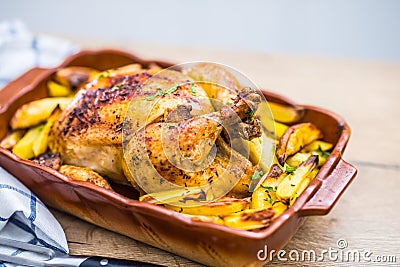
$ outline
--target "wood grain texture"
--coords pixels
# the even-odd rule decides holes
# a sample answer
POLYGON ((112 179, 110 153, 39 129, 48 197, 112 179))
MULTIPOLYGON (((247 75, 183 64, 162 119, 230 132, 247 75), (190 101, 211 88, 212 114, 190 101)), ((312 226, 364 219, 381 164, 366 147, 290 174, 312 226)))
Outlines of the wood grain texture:
MULTIPOLYGON (((142 44, 124 44, 123 46, 111 43, 78 40, 84 48, 100 48, 95 43, 110 47, 122 48, 137 53, 143 57, 164 59, 180 62, 199 60, 210 60, 230 65, 246 74, 260 86, 289 97, 299 103, 321 106, 334 111, 344 117, 352 128, 352 135, 344 158, 360 169, 358 176, 339 201, 329 215, 321 217, 310 217, 284 249, 288 252, 294 249, 300 251, 313 249, 317 252, 331 248, 336 249, 338 239, 346 239, 349 249, 368 250, 373 253, 371 257, 382 255, 395 255, 397 262, 392 266, 399 266, 400 262, 399 244, 400 240, 400 177, 400 161, 398 156, 400 144, 399 120, 400 116, 400 65, 332 59, 319 59, 295 56, 271 55, 225 51, 170 47, 142 44)), ((197 264, 180 257, 95 226, 63 213, 53 211, 65 230, 71 253, 75 255, 100 255, 139 260, 162 264, 169 266, 197 266, 197 264)), ((276 259, 268 266, 358 266, 354 262, 334 262, 327 259, 322 262, 312 262, 280 261, 276 259)), ((388 266, 384 264, 375 262, 367 264, 360 262, 359 266, 388 266)))

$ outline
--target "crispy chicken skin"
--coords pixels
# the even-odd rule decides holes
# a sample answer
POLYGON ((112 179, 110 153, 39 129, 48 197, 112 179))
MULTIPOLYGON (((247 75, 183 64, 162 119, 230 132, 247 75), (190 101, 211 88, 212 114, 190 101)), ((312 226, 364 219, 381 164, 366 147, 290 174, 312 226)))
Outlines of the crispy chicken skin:
POLYGON ((240 197, 248 195, 248 186, 255 168, 248 159, 228 146, 229 138, 222 139, 224 125, 238 125, 240 136, 249 139, 259 136, 257 120, 250 119, 249 111, 254 110, 259 102, 258 95, 246 89, 232 99, 230 107, 215 111, 203 88, 191 82, 190 78, 178 71, 168 70, 157 73, 159 69, 142 69, 137 64, 120 69, 104 72, 80 90, 73 101, 63 112, 53 126, 49 139, 49 146, 52 152, 60 154, 64 163, 89 168, 117 182, 126 183, 128 179, 136 188, 140 190, 127 168, 135 164, 134 160, 135 144, 128 144, 130 156, 125 163, 122 146, 123 142, 122 128, 127 124, 134 125, 139 124, 136 120, 124 120, 130 101, 139 105, 151 105, 152 107, 146 119, 146 125, 140 131, 144 136, 148 157, 159 174, 169 181, 179 185, 194 186, 201 185, 216 179, 224 172, 233 157, 238 163, 229 171, 233 178, 237 178, 241 180, 229 195, 240 197), (163 149, 162 136, 163 125, 174 125, 176 132, 175 136, 181 156, 171 160, 182 161, 182 157, 199 165, 207 161, 209 154, 214 150, 215 156, 201 171, 185 171, 174 166, 163 149), (158 94, 161 90, 168 93, 158 94))
POLYGON ((73 101, 64 111, 59 118, 54 124, 49 139, 49 146, 51 151, 60 153, 64 163, 78 166, 87 167, 112 179, 123 182, 125 179, 121 167, 122 151, 121 147, 122 139, 122 129, 125 112, 130 100, 138 93, 140 86, 152 75, 147 71, 138 70, 128 75, 115 75, 107 77, 100 77, 79 91, 73 101), (117 91, 114 87, 123 84, 117 91))

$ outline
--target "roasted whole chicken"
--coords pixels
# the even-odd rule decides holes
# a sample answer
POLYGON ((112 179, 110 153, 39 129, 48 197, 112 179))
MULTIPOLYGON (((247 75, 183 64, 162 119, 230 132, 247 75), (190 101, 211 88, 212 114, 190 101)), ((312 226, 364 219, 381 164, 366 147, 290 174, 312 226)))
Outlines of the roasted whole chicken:
POLYGON ((51 152, 60 154, 65 164, 86 167, 93 170, 115 182, 122 183, 131 183, 135 188, 143 193, 136 180, 148 179, 145 174, 141 177, 134 177, 129 168, 140 168, 142 159, 135 154, 140 145, 127 139, 131 134, 132 128, 136 129, 136 136, 143 138, 148 158, 156 171, 169 182, 183 186, 200 186, 218 180, 223 173, 228 172, 229 176, 239 181, 227 195, 239 198, 250 195, 248 188, 256 168, 240 150, 232 148, 233 144, 240 144, 242 140, 250 140, 261 135, 260 122, 253 115, 261 99, 257 92, 249 88, 241 88, 235 78, 228 75, 221 75, 219 81, 230 88, 197 82, 212 73, 213 66, 200 65, 192 69, 180 70, 162 70, 156 66, 144 70, 140 65, 132 65, 103 72, 79 90, 72 102, 55 121, 49 137, 49 145, 51 152), (131 110, 129 105, 136 105, 134 114, 129 114, 131 110), (175 150, 166 151, 176 143, 175 150), (168 134, 162 135, 168 125, 168 134), (123 146, 128 149, 124 157, 123 146), (172 145, 165 141, 166 135, 172 145), (229 132, 226 127, 235 130, 229 132), (209 97, 216 99, 210 102, 209 97))

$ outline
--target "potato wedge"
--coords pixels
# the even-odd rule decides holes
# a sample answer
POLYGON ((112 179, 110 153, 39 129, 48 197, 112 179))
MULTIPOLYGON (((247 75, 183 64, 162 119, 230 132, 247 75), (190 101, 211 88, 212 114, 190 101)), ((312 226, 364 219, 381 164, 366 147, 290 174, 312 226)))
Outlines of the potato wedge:
POLYGON ((267 115, 270 113, 270 106, 265 102, 261 102, 258 107, 257 112, 256 110, 255 116, 260 119, 260 120, 265 132, 269 135, 275 134, 275 138, 279 139, 287 129, 289 126, 279 122, 275 119, 272 117, 267 115))
POLYGON ((259 186, 255 190, 252 195, 252 199, 250 207, 252 209, 260 209, 265 208, 272 207, 274 202, 277 200, 275 192, 280 182, 284 179, 286 175, 280 167, 275 163, 270 169, 268 173, 264 178, 259 186))
POLYGON ((313 142, 314 141, 323 137, 322 133, 316 126, 311 123, 303 123, 297 124, 292 126, 287 129, 280 139, 278 147, 276 154, 279 163, 283 166, 287 158, 292 155, 301 150, 305 146, 313 142))
POLYGON ((112 189, 110 185, 107 181, 106 179, 105 179, 96 172, 88 168, 69 165, 62 165, 59 170, 59 172, 69 177, 74 180, 88 182, 104 188, 109 190, 113 190, 112 189))
POLYGON ((48 137, 52 127, 55 121, 61 113, 61 110, 58 105, 54 110, 44 126, 42 130, 37 138, 34 143, 32 147, 33 153, 34 151, 34 156, 37 157, 47 151, 48 143, 48 137))
MULTIPOLYGON (((94 78, 100 80, 98 79, 106 78, 111 76, 120 75, 128 75, 139 71, 142 70, 142 66, 139 64, 132 64, 124 66, 123 66, 119 68, 107 70, 97 73, 94 78)), ((158 66, 156 66, 152 67, 157 69, 158 72, 160 70, 158 66)))
POLYGON ((309 159, 296 168, 295 172, 286 176, 281 182, 277 188, 276 193, 278 199, 285 204, 289 204, 291 199, 294 198, 296 193, 299 189, 302 183, 308 176, 318 164, 318 156, 312 154, 309 159))
POLYGON ((12 149, 23 136, 25 132, 24 130, 16 130, 9 133, 8 134, 0 143, 0 147, 2 147, 6 149, 12 149))
POLYGON ((260 118, 261 124, 263 128, 265 133, 266 133, 267 137, 273 138, 273 135, 276 140, 280 140, 279 139, 289 127, 289 126, 286 125, 282 123, 276 122, 278 121, 272 122, 271 123, 271 119, 265 116, 261 116, 260 118))
POLYGON ((276 212, 271 208, 266 208, 268 209, 254 210, 252 209, 224 216, 196 216, 186 215, 191 217, 193 221, 211 222, 212 223, 223 225, 233 228, 244 230, 253 230, 262 228, 266 227, 271 223, 274 216, 276 212))
POLYGON ((275 122, 275 134, 277 139, 279 140, 281 137, 289 127, 289 126, 286 125, 278 122, 275 122))
POLYGON ((262 178, 259 185, 265 187, 273 187, 275 190, 279 184, 282 180, 286 174, 279 166, 276 162, 275 164, 273 164, 269 170, 268 174, 263 177, 262 178))
POLYGON ((327 151, 331 150, 333 146, 333 144, 324 141, 318 140, 317 141, 313 141, 313 142, 305 146, 301 151, 302 152, 306 152, 306 153, 310 152, 327 151))
POLYGON ((274 219, 280 215, 288 209, 288 206, 285 204, 279 201, 275 201, 272 206, 272 210, 273 209, 275 213, 273 219, 274 219))
POLYGON ((73 94, 73 93, 72 89, 64 85, 58 83, 54 81, 50 80, 47 84, 48 89, 48 93, 50 97, 63 97, 68 96, 73 94))
POLYGON ((190 196, 192 200, 193 199, 206 200, 205 192, 200 188, 190 188, 185 189, 179 189, 160 192, 143 195, 139 198, 139 202, 140 201, 146 202, 154 204, 177 203, 181 203, 178 201, 181 200, 183 195, 190 196))
POLYGON ((304 162, 312 155, 316 155, 319 157, 318 166, 319 167, 323 165, 326 161, 328 157, 329 153, 327 154, 326 154, 322 151, 314 151, 312 152, 308 152, 306 153, 302 152, 298 152, 292 156, 287 159, 286 162, 288 164, 292 167, 296 167, 303 163, 304 162))
POLYGON ((265 172, 266 172, 273 161, 275 142, 275 140, 271 140, 273 139, 267 137, 263 132, 261 136, 262 137, 252 139, 251 141, 243 140, 248 143, 249 147, 249 158, 254 165, 258 164, 261 169, 265 172))
POLYGON ((226 226, 239 229, 248 230, 252 230, 262 228, 268 226, 272 221, 273 216, 275 215, 275 211, 269 208, 268 209, 254 210, 247 210, 237 213, 225 216, 220 216, 220 217, 224 224, 226 226))
POLYGON ((57 71, 54 78, 58 83, 67 87, 73 90, 77 89, 80 85, 96 77, 99 72, 98 70, 92 68, 71 66, 73 67, 69 67, 63 68, 57 71))
POLYGON ((304 114, 304 109, 300 108, 293 107, 272 102, 268 102, 270 108, 272 113, 275 120, 282 123, 294 123, 300 120, 304 114))
POLYGON ((317 175, 319 171, 318 167, 317 169, 316 167, 307 177, 311 180, 313 180, 317 175))
POLYGON ((294 156, 289 157, 286 161, 286 163, 292 167, 296 167, 300 165, 308 159, 312 154, 313 153, 306 153, 298 152, 293 155, 294 156))
POLYGON ((271 194, 268 194, 269 192, 267 188, 263 189, 265 188, 260 187, 254 191, 252 195, 252 199, 250 207, 252 209, 259 209, 272 207, 272 204, 273 202, 271 194))
POLYGON ((249 198, 239 199, 226 197, 200 206, 184 207, 175 206, 171 205, 164 205, 168 208, 185 214, 198 215, 218 216, 227 215, 242 211, 248 208, 250 202, 249 198))
POLYGON ((290 206, 292 206, 297 199, 307 187, 310 184, 311 180, 309 177, 306 177, 301 183, 299 187, 294 196, 290 200, 290 206))
POLYGON ((68 104, 72 101, 72 98, 64 97, 57 98, 45 98, 27 103, 20 107, 15 113, 10 122, 11 129, 22 129, 37 125, 47 120, 51 114, 54 109, 59 105, 61 109, 65 109, 68 104))
POLYGON ((40 134, 43 128, 43 125, 40 125, 33 128, 29 129, 23 137, 19 140, 17 144, 13 147, 12 152, 16 155, 23 159, 29 159, 35 156, 32 148, 34 143, 40 134))

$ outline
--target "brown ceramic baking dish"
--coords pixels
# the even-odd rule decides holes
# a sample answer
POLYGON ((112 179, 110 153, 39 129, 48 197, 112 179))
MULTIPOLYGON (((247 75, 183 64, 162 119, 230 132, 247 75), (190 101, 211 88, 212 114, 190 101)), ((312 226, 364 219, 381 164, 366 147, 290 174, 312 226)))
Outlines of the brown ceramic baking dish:
MULTIPOLYGON (((30 161, 20 159, 8 150, 0 148, 0 165, 14 175, 37 195, 46 205, 76 216, 94 224, 201 263, 214 266, 263 266, 266 262, 258 261, 257 252, 267 245, 269 250, 278 250, 284 247, 304 221, 307 216, 327 214, 358 172, 354 167, 341 158, 350 135, 350 128, 341 117, 324 109, 311 106, 298 105, 281 96, 263 90, 266 100, 299 107, 305 110, 302 121, 315 123, 323 132, 325 141, 335 144, 332 153, 316 177, 291 208, 280 216, 267 228, 257 232, 239 230, 209 223, 194 221, 174 211, 136 200, 138 196, 126 194, 124 188, 115 187, 116 192, 112 192, 88 183, 71 180, 52 169, 34 164, 30 161)), ((10 119, 19 106, 30 101, 46 97, 47 93, 46 84, 58 68, 44 69, 34 68, 9 84, 0 93, 0 140, 7 134, 10 119)), ((103 70, 133 63, 139 63, 145 66, 154 62, 165 68, 173 63, 144 60, 125 52, 113 50, 100 50, 98 51, 83 51, 67 58, 59 67, 74 66, 86 66, 103 70)))

